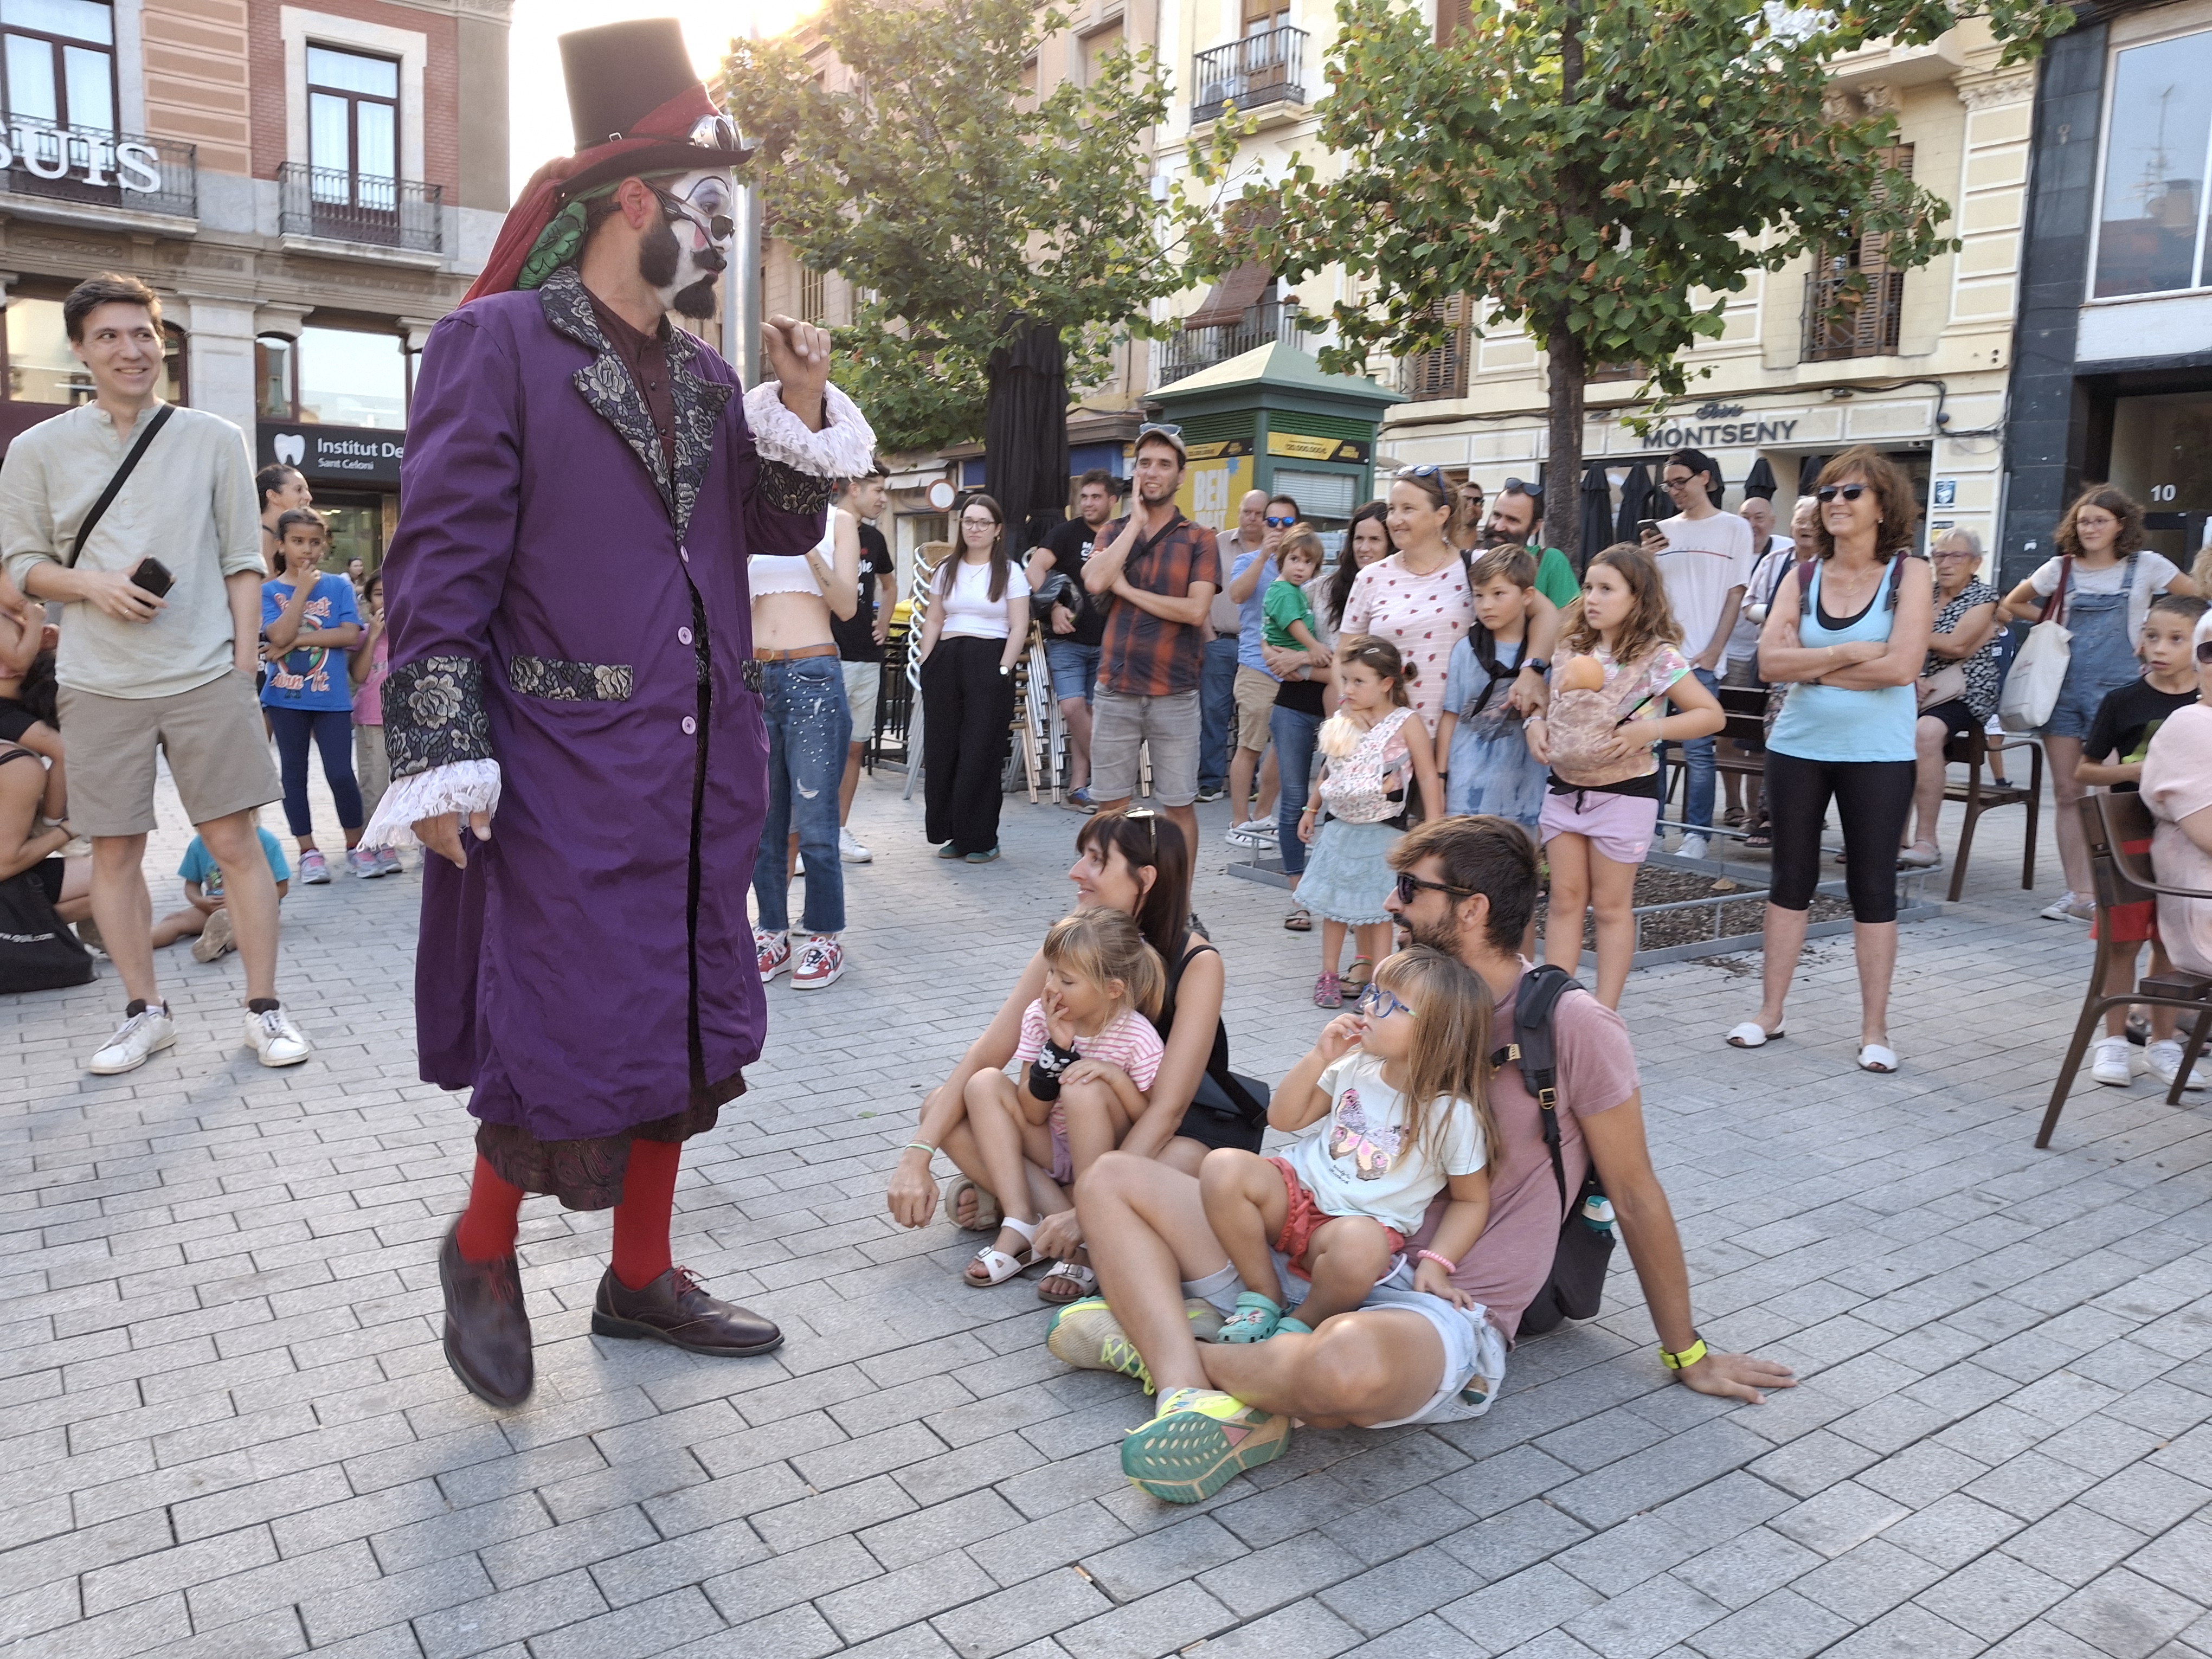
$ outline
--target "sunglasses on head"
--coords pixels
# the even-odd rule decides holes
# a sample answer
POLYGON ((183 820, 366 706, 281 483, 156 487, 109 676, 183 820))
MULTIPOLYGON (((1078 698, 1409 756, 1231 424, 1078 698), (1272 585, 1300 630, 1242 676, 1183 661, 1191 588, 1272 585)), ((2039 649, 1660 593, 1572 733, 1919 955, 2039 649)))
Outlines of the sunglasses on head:
POLYGON ((2212 665, 2212 639, 2197 643, 2195 649, 2195 659, 2199 665, 2212 665))
POLYGON ((1147 834, 1147 848, 1146 863, 1156 866, 1158 859, 1157 813, 1153 808, 1133 807, 1123 810, 1121 816, 1125 820, 1133 823, 1140 822, 1145 825, 1147 834))
POLYGON ((1443 471, 1443 467, 1434 463, 1400 467, 1393 476, 1397 479, 1423 479, 1440 477, 1443 471))
POLYGON ((1504 482, 1501 494, 1521 494, 1534 497, 1540 498, 1544 493, 1540 483, 1509 477, 1504 482))
POLYGON ((1286 528, 1294 526, 1297 521, 1295 516, 1285 516, 1267 515, 1263 521, 1270 527, 1279 528, 1286 528))
POLYGON ((1824 505, 1834 501, 1839 495, 1846 501, 1855 502, 1871 488, 1862 483, 1822 486, 1814 491, 1816 500, 1824 505))
POLYGON ((1134 444, 1140 444, 1148 436, 1157 436, 1167 440, 1181 453, 1184 447, 1182 426, 1177 423, 1150 422, 1140 426, 1135 436, 1134 444))
POLYGON ((1456 900, 1474 896, 1474 890, 1417 878, 1409 872, 1401 871, 1396 873, 1395 887, 1401 906, 1414 902, 1419 891, 1425 890, 1441 892, 1456 900))

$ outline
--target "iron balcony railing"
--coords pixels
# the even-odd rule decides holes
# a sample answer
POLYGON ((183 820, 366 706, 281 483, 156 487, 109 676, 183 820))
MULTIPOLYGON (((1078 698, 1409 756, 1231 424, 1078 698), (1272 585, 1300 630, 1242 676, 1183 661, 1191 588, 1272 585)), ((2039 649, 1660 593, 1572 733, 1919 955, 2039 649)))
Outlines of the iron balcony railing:
POLYGON ((97 208, 197 218, 196 146, 124 133, 56 130, 27 118, 9 116, 1 134, 9 160, 0 173, 0 192, 97 208))
POLYGON ((1292 301, 1261 301, 1248 309, 1236 325, 1182 331, 1157 343, 1152 385, 1164 386, 1179 380, 1261 345, 1281 340, 1296 347, 1304 330, 1299 307, 1292 301))
POLYGON ((370 244, 428 252, 442 252, 442 185, 293 163, 280 167, 283 234, 370 244))
POLYGON ((1196 94, 1191 117, 1194 123, 1217 119, 1230 103, 1244 112, 1274 102, 1303 105, 1308 101, 1303 74, 1307 32, 1285 25, 1195 55, 1193 82, 1196 94))
POLYGON ((1881 267, 1863 271, 1863 291, 1855 301, 1844 297, 1850 270, 1832 269, 1808 276, 1802 361, 1817 362, 1891 355, 1898 352, 1904 272, 1881 267))

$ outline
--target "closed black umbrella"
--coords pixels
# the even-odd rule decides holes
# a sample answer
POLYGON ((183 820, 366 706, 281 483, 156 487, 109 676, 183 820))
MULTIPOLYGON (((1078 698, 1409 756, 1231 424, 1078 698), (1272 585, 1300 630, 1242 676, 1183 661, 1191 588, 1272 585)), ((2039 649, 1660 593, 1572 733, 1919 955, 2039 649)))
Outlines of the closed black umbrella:
POLYGON ((1001 507, 1014 553, 1018 555, 1041 538, 1040 524, 1046 529, 1064 518, 1069 472, 1064 352, 1058 328, 1018 318, 988 361, 990 387, 986 421, 985 489, 1001 507))
POLYGON ((1606 465, 1599 461, 1587 462, 1580 486, 1580 548, 1575 561, 1577 568, 1586 568, 1589 558, 1609 544, 1613 517, 1611 491, 1606 465))
POLYGON ((1812 494, 1817 486, 1819 476, 1825 465, 1827 458, 1820 455, 1807 455, 1802 461, 1799 473, 1797 492, 1801 496, 1812 494))
POLYGON ((1778 483, 1768 462, 1763 455, 1755 460, 1746 478, 1744 490, 1746 499, 1755 497, 1771 501, 1778 492, 1778 483))
POLYGON ((1615 541, 1633 543, 1638 541, 1638 521, 1651 514, 1650 508, 1654 483, 1647 467, 1640 464, 1631 468, 1624 479, 1613 537, 1615 541))

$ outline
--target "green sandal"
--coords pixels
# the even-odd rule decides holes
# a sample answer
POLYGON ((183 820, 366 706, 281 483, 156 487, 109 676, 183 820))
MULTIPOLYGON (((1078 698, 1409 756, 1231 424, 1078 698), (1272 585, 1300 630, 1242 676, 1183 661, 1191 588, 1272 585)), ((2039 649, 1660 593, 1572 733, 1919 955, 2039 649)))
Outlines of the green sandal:
POLYGON ((1208 1498, 1238 1474, 1275 1460, 1287 1449, 1291 1424, 1288 1416, 1265 1413, 1224 1393, 1182 1388, 1163 1396, 1160 1413, 1151 1422, 1128 1433, 1121 1445, 1123 1474, 1143 1492, 1166 1502, 1188 1504, 1208 1498))

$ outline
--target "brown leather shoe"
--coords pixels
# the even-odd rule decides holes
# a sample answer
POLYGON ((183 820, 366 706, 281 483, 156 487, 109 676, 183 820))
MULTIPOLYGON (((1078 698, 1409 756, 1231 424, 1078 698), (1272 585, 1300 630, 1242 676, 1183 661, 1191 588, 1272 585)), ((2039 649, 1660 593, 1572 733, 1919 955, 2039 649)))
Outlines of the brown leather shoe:
POLYGON ((525 1309, 516 1258, 512 1255, 478 1264, 465 1260, 457 1246, 458 1221, 441 1244, 439 1262, 447 1315, 444 1336, 444 1354, 456 1376, 471 1393, 489 1404, 502 1408, 518 1406, 528 1398, 535 1383, 532 1332, 525 1309))
POLYGON ((595 1334, 623 1339, 653 1338, 688 1352, 717 1358, 763 1355, 780 1346, 784 1338, 774 1322, 707 1294, 688 1269, 677 1266, 638 1291, 626 1287, 610 1267, 602 1278, 591 1322, 595 1334))

